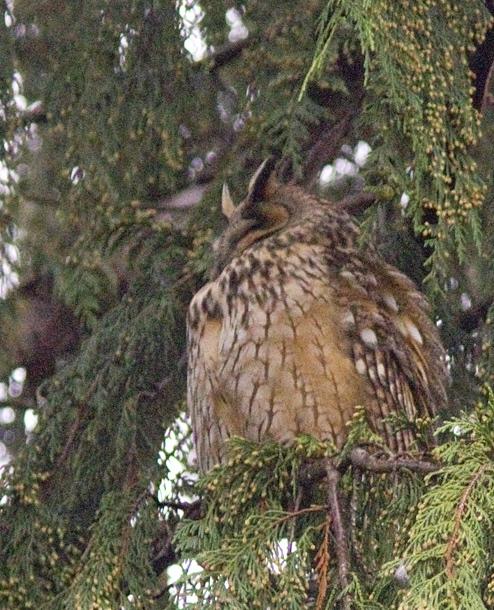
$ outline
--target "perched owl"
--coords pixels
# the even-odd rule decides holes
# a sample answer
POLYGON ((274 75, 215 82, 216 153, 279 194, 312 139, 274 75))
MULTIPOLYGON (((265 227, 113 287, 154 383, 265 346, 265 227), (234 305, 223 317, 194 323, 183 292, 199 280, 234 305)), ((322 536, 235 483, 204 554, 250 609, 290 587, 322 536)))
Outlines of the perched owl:
POLYGON ((236 209, 225 186, 222 207, 230 223, 218 241, 212 279, 193 297, 188 314, 188 401, 199 468, 204 472, 222 460, 225 442, 233 434, 254 441, 271 439, 285 444, 301 434, 309 434, 321 440, 331 439, 340 448, 346 439, 347 424, 358 404, 364 406, 369 423, 394 453, 416 448, 416 419, 433 416, 445 401, 444 353, 434 324, 429 320, 427 301, 408 278, 369 249, 362 252, 357 247, 358 228, 339 206, 310 194, 295 186, 280 184, 274 176, 272 160, 264 161, 251 180, 246 197, 236 209))

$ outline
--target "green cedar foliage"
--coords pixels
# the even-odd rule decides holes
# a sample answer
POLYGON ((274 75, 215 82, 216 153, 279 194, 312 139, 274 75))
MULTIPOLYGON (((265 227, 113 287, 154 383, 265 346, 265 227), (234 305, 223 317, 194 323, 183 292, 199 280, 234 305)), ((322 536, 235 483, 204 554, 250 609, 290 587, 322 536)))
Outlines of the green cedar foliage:
MULTIPOLYGON (((487 387, 485 400, 472 412, 450 421, 437 431, 444 440, 433 455, 444 466, 424 480, 411 473, 376 475, 358 471, 346 473, 340 488, 351 498, 350 509, 352 513, 350 537, 353 579, 349 586, 355 608, 364 609, 484 609, 493 607, 492 578, 494 510, 494 393, 487 387), (397 569, 406 571, 406 587, 399 579, 397 569)), ((206 512, 201 520, 185 521, 178 531, 177 542, 185 558, 195 558, 204 568, 200 573, 194 570, 177 585, 177 598, 188 600, 187 608, 290 608, 297 610, 309 607, 331 609, 343 592, 338 590, 334 557, 324 560, 325 531, 328 521, 323 482, 311 486, 311 502, 294 508, 293 501, 300 491, 300 467, 316 458, 331 455, 331 449, 302 436, 294 447, 287 449, 273 443, 258 446, 237 438, 230 442, 228 459, 225 465, 214 469, 202 479, 199 488, 206 501, 206 512)), ((344 453, 356 444, 377 440, 367 431, 362 413, 356 413, 344 453)))
MULTIPOLYGON (((492 326, 494 297, 492 163, 493 112, 487 103, 480 112, 471 103, 473 80, 469 65, 490 24, 487 2, 359 0, 292 0, 275 4, 263 0, 154 2, 149 0, 66 2, 5 2, 0 29, 0 220, 2 285, 12 283, 12 271, 19 275, 20 288, 11 288, 0 310, 2 376, 5 382, 14 367, 25 365, 28 379, 22 397, 8 396, 3 404, 15 407, 15 423, 0 422, 1 437, 13 455, 0 476, 0 608, 61 610, 217 608, 335 608, 346 595, 356 609, 493 609, 493 396, 487 392, 479 402, 484 381, 493 385, 492 326), (190 461, 191 439, 184 413, 185 359, 185 315, 190 297, 207 279, 214 239, 222 227, 219 199, 225 177, 238 201, 250 174, 269 152, 280 156, 280 176, 336 197, 366 186, 379 201, 358 218, 386 258, 420 283, 427 275, 448 356, 452 381, 450 407, 438 436, 440 470, 425 479, 405 470, 384 476, 347 469, 340 487, 351 506, 349 590, 340 588, 323 479, 302 490, 300 468, 335 451, 307 437, 289 447, 232 439, 227 463, 198 480, 190 461), (325 186, 317 180, 322 166, 345 158, 356 168, 354 152, 360 139, 369 143, 373 152, 360 174, 325 186), (53 304, 62 308, 80 343, 68 347, 47 322, 53 304), (39 388, 29 387, 30 379, 40 379, 26 355, 33 344, 39 361, 52 356, 39 388), (204 190, 201 202, 188 213, 171 205, 198 187, 204 190), (39 417, 37 427, 25 437, 22 423, 25 409, 33 409, 39 417), (203 518, 191 518, 185 503, 202 497, 203 518), (199 36, 208 54, 200 60, 190 52, 193 36, 199 36), (246 28, 249 37, 229 40, 234 22, 246 28), (172 585, 166 569, 171 565, 183 575, 172 585), (399 202, 404 192, 410 198, 404 214, 399 202), (31 291, 42 282, 46 295, 31 291)), ((358 410, 344 452, 365 441, 380 445, 358 410)))
POLYGON ((184 390, 184 367, 183 354, 185 335, 183 310, 190 294, 176 286, 185 254, 175 236, 164 234, 141 240, 135 281, 124 299, 102 320, 97 329, 82 345, 79 357, 61 371, 43 390, 39 429, 35 443, 21 452, 11 473, 2 477, 5 495, 2 518, 5 527, 2 544, 2 607, 25 608, 50 601, 52 608, 113 608, 116 601, 122 605, 127 594, 120 587, 125 582, 138 596, 151 574, 149 547, 159 523, 158 509, 147 491, 151 482, 158 486, 167 469, 158 465, 158 452, 167 427, 173 425, 184 390), (138 524, 131 523, 139 514, 138 524))
POLYGON ((395 3, 386 0, 372 2, 335 0, 328 3, 321 17, 315 58, 306 77, 305 84, 324 67, 332 38, 342 22, 349 22, 355 27, 364 57, 367 89, 370 95, 363 117, 364 121, 377 122, 382 128, 373 153, 374 162, 380 171, 387 171, 398 193, 409 192, 410 201, 407 211, 413 219, 414 227, 434 248, 429 264, 433 275, 448 268, 447 261, 453 250, 460 261, 464 260, 468 237, 480 247, 478 209, 484 200, 485 186, 479 178, 476 164, 468 150, 478 141, 479 116, 469 101, 473 91, 467 56, 483 39, 490 22, 490 15, 480 2, 462 4, 429 0, 395 3), (432 225, 427 218, 427 210, 435 210, 438 222, 432 225), (408 160, 397 172, 395 159, 408 160))

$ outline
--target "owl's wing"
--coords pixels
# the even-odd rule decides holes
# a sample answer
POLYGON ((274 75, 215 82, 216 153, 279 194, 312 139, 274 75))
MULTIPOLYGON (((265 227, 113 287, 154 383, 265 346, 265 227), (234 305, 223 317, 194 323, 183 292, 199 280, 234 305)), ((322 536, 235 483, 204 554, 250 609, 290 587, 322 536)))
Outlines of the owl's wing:
POLYGON ((401 452, 413 447, 421 419, 430 419, 445 402, 445 389, 446 377, 443 350, 435 327, 428 317, 428 306, 424 298, 411 281, 393 267, 366 260, 364 265, 354 259, 351 266, 339 272, 339 279, 345 283, 340 293, 344 306, 349 309, 350 329, 354 361, 357 371, 368 379, 373 389, 375 399, 372 405, 366 405, 371 426, 382 435, 392 450, 401 452))
POLYGON ((221 368, 220 353, 220 340, 223 322, 223 314, 219 299, 215 298, 214 286, 206 284, 194 297, 189 308, 187 328, 188 373, 187 378, 187 401, 192 423, 192 427, 197 455, 198 467, 205 472, 221 460, 222 453, 226 439, 233 435, 242 435, 243 430, 241 419, 226 395, 219 379, 221 368))
POLYGON ((217 365, 220 324, 216 319, 209 316, 207 309, 204 305, 207 288, 207 284, 195 296, 190 304, 187 322, 187 342, 188 362, 187 385, 187 401, 191 420, 198 465, 201 470, 206 471, 211 467, 211 437, 216 435, 212 429, 213 423, 211 403, 216 384, 215 380, 217 365))

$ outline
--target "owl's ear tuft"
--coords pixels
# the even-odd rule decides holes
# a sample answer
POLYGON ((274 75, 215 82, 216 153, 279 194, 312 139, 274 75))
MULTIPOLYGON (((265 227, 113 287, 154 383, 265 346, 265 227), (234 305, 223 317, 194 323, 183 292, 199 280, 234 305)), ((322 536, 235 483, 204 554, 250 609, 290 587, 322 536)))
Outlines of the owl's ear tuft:
POLYGON ((249 183, 247 199, 252 203, 256 203, 263 200, 267 200, 277 189, 279 185, 274 172, 276 161, 275 157, 270 156, 261 164, 252 177, 249 183))
POLYGON ((228 187, 224 182, 222 192, 222 211, 225 217, 229 219, 235 210, 235 206, 228 187))

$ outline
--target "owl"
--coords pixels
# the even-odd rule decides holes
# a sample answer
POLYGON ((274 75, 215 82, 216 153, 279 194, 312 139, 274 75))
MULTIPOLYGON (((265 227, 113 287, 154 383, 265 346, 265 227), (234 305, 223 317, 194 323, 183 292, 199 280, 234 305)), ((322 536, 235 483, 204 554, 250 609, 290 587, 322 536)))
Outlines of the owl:
POLYGON ((278 182, 274 170, 274 160, 266 159, 251 179, 245 199, 236 208, 225 185, 221 207, 229 225, 217 241, 215 262, 210 281, 193 296, 188 313, 188 402, 199 468, 204 472, 223 460, 227 438, 236 435, 256 442, 268 439, 285 444, 303 434, 330 441, 340 449, 346 440, 349 422, 358 406, 363 407, 369 424, 394 454, 418 449, 425 436, 417 433, 417 422, 432 419, 445 402, 446 377, 443 351, 435 325, 429 320, 429 305, 410 279, 380 258, 372 249, 358 250, 358 228, 351 218, 339 205, 307 193, 299 187, 278 182))

